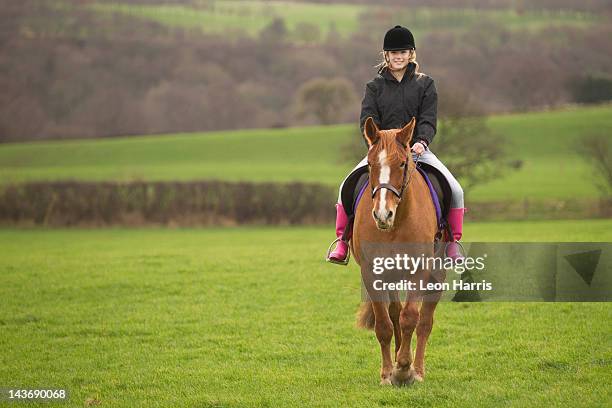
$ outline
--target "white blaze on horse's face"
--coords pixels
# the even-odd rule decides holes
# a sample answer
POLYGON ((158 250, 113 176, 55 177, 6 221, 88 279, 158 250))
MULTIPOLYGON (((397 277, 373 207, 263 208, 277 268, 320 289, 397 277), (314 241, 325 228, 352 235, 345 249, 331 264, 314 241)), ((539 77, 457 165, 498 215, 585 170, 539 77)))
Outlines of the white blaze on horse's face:
POLYGON ((372 214, 377 226, 380 230, 390 230, 393 226, 395 217, 405 186, 407 172, 405 168, 409 154, 408 148, 416 121, 414 117, 406 126, 400 129, 379 130, 372 117, 368 117, 364 124, 364 137, 368 145, 369 180, 372 188, 372 214))
MULTIPOLYGON (((387 230, 392 227, 398 203, 394 198, 394 194, 386 188, 382 188, 378 193, 374 199, 373 216, 378 228, 382 230, 387 230)), ((379 175, 378 180, 378 184, 386 184, 390 183, 391 169, 387 157, 387 152, 384 148, 378 155, 379 175)))

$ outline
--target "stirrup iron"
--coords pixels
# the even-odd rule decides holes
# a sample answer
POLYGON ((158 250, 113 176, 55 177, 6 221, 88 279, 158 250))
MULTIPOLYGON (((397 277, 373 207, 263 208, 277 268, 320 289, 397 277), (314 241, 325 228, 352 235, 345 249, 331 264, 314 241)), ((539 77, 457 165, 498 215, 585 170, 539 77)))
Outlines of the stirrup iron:
POLYGON ((349 263, 351 250, 349 245, 348 242, 346 243, 348 247, 347 250, 347 255, 344 261, 339 261, 330 257, 332 250, 337 242, 342 241, 342 237, 338 237, 340 238, 335 239, 330 245, 327 251, 326 257, 326 261, 332 263, 346 266, 349 263))
POLYGON ((449 242, 445 242, 444 251, 444 255, 447 259, 449 257, 447 252, 448 246, 449 244, 453 243, 457 244, 460 248, 460 253, 465 259, 467 256, 466 252, 461 242, 457 241, 447 241, 449 242))

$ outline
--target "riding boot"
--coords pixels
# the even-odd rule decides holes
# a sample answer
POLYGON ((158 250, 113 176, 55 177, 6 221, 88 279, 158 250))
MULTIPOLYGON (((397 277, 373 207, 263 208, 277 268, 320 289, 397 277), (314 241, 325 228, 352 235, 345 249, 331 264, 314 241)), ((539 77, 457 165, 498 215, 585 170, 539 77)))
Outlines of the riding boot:
POLYGON ((336 206, 336 234, 337 238, 329 247, 326 259, 329 262, 343 265, 347 265, 349 260, 349 249, 348 242, 350 239, 352 234, 350 230, 343 239, 343 235, 349 223, 347 215, 341 203, 337 203, 336 206), (334 250, 330 252, 331 249, 334 244, 337 244, 334 250))
POLYGON ((466 209, 464 208, 450 208, 448 216, 448 222, 450 226, 452 233, 453 237, 448 237, 448 243, 446 247, 446 255, 450 258, 454 260, 458 259, 463 258, 462 250, 463 250, 462 246, 457 242, 462 238, 463 221, 464 213, 466 209))

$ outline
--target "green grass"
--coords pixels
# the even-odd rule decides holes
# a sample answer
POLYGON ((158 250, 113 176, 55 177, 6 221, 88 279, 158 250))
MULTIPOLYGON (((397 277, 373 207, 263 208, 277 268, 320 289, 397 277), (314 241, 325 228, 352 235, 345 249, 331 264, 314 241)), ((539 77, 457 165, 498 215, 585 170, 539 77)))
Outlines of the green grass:
MULTIPOLYGON (((259 181, 306 181, 337 185, 354 164, 341 162, 339 152, 350 139, 360 137, 354 124, 297 128, 199 133, 107 139, 0 144, 0 179, 3 183, 39 180, 75 179, 82 180, 180 180, 213 179, 259 181)), ((524 164, 521 170, 509 173, 497 180, 475 188, 466 194, 467 201, 484 201, 538 199, 597 198, 597 191, 589 179, 592 174, 591 165, 573 151, 579 134, 593 132, 610 134, 612 130, 612 104, 555 111, 495 116, 490 119, 491 128, 506 137, 510 143, 510 157, 522 160, 524 164)), ((435 143, 443 143, 443 135, 439 135, 432 148, 435 153, 435 143)))
MULTIPOLYGON (((331 228, 258 228, 171 230, 160 229, 50 230, 0 230, 0 350, 0 385, 18 387, 64 387, 70 391, 70 403, 61 406, 82 406, 86 398, 97 398, 103 406, 237 407, 242 406, 437 406, 610 406, 612 332, 609 323, 612 310, 607 303, 530 303, 440 304, 428 350, 426 382, 404 390, 378 387, 379 353, 374 333, 355 329, 353 316, 359 301, 359 274, 355 264, 345 269, 322 262, 323 251, 334 233, 331 228)), ((469 224, 466 233, 472 240, 612 240, 612 220, 595 221, 469 224)))
POLYGON ((489 123, 492 129, 505 136, 510 143, 510 156, 522 160, 524 164, 520 171, 512 172, 500 179, 474 189, 469 197, 475 200, 491 200, 513 198, 521 199, 530 198, 595 198, 598 193, 592 182, 593 170, 590 164, 577 154, 578 139, 581 135, 591 133, 610 135, 612 131, 612 104, 587 108, 575 108, 559 111, 492 116, 489 123))
POLYGON ((186 180, 212 178, 231 180, 280 181, 301 180, 315 182, 336 183, 343 172, 349 171, 351 164, 338 164, 338 144, 348 141, 350 134, 349 126, 340 126, 200 133, 82 141, 27 143, 0 145, 0 173, 3 181, 47 180, 68 178, 98 180, 129 180, 133 179, 162 180, 186 180))
POLYGON ((97 3, 90 5, 93 10, 106 13, 117 12, 139 18, 155 21, 169 26, 194 27, 210 33, 222 33, 226 35, 242 32, 247 35, 255 36, 275 18, 282 18, 291 36, 295 36, 294 31, 300 22, 310 24, 318 28, 321 36, 320 40, 324 39, 332 26, 342 36, 346 37, 357 29, 359 13, 364 12, 368 8, 361 5, 339 4, 320 5, 322 4, 275 1, 226 1, 215 1, 214 8, 200 7, 195 7, 187 5, 136 5, 116 3, 97 3))
POLYGON ((470 242, 608 242, 612 241, 612 219, 598 220, 574 220, 552 221, 496 222, 470 223, 469 216, 465 226, 464 237, 470 242))
POLYGON ((486 22, 511 30, 539 30, 554 26, 560 26, 582 28, 601 21, 597 16, 589 13, 570 11, 528 11, 520 15, 514 10, 478 10, 474 9, 406 8, 391 9, 387 7, 369 6, 353 4, 322 4, 302 2, 225 0, 215 2, 212 8, 205 1, 195 5, 135 5, 118 2, 112 3, 94 3, 90 7, 94 10, 104 13, 116 12, 143 19, 155 21, 165 25, 198 28, 205 32, 220 33, 227 35, 240 31, 248 35, 255 35, 276 17, 282 18, 285 22, 292 39, 300 41, 293 32, 299 23, 305 23, 318 27, 321 34, 320 41, 324 40, 332 25, 341 36, 347 37, 358 29, 360 15, 372 15, 374 20, 379 13, 394 13, 420 37, 425 36, 433 31, 448 30, 458 31, 472 28, 486 22))
POLYGON ((562 10, 527 11, 522 14, 517 13, 515 9, 484 10, 479 9, 428 8, 417 8, 413 9, 402 9, 400 16, 405 25, 413 29, 415 33, 422 37, 430 33, 450 30, 458 32, 481 26, 485 22, 507 30, 526 31, 536 31, 552 27, 560 26, 578 28, 585 28, 602 21, 596 16, 590 13, 562 10))

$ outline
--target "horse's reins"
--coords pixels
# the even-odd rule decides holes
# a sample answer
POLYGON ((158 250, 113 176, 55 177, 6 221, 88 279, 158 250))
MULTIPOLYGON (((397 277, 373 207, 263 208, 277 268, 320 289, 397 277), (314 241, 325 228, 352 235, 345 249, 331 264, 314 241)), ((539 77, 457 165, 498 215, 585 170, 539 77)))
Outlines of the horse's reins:
MULTIPOLYGON (((389 183, 382 183, 375 186, 372 185, 372 198, 374 198, 375 194, 382 189, 385 188, 389 190, 398 197, 399 200, 401 201, 405 187, 409 184, 412 174, 415 170, 418 162, 420 158, 420 154, 415 161, 415 166, 408 172, 409 163, 408 156, 404 162, 404 169, 401 187, 399 190, 396 187, 389 183)), ((408 147, 396 139, 396 142, 399 144, 405 149, 408 147)), ((410 150, 407 154, 411 154, 410 150)))
MULTIPOLYGON (((372 199, 376 193, 383 188, 386 188, 393 192, 399 199, 401 201, 404 190, 409 183, 413 173, 416 169, 417 164, 420 158, 418 154, 413 170, 412 168, 409 173, 407 168, 409 164, 408 155, 404 163, 404 171, 401 189, 398 190, 392 185, 388 183, 382 183, 372 188, 372 199)), ((339 237, 331 243, 328 249, 326 259, 329 259, 332 248, 338 241, 348 242, 349 238, 352 233, 353 227, 353 220, 355 215, 353 213, 350 217, 346 227, 341 237, 339 237)), ((348 251, 345 261, 340 263, 346 265, 349 261, 351 251, 348 251)), ((403 144, 396 139, 396 142, 401 145, 406 150, 407 146, 403 144)), ((411 154, 410 149, 407 154, 411 154)))

